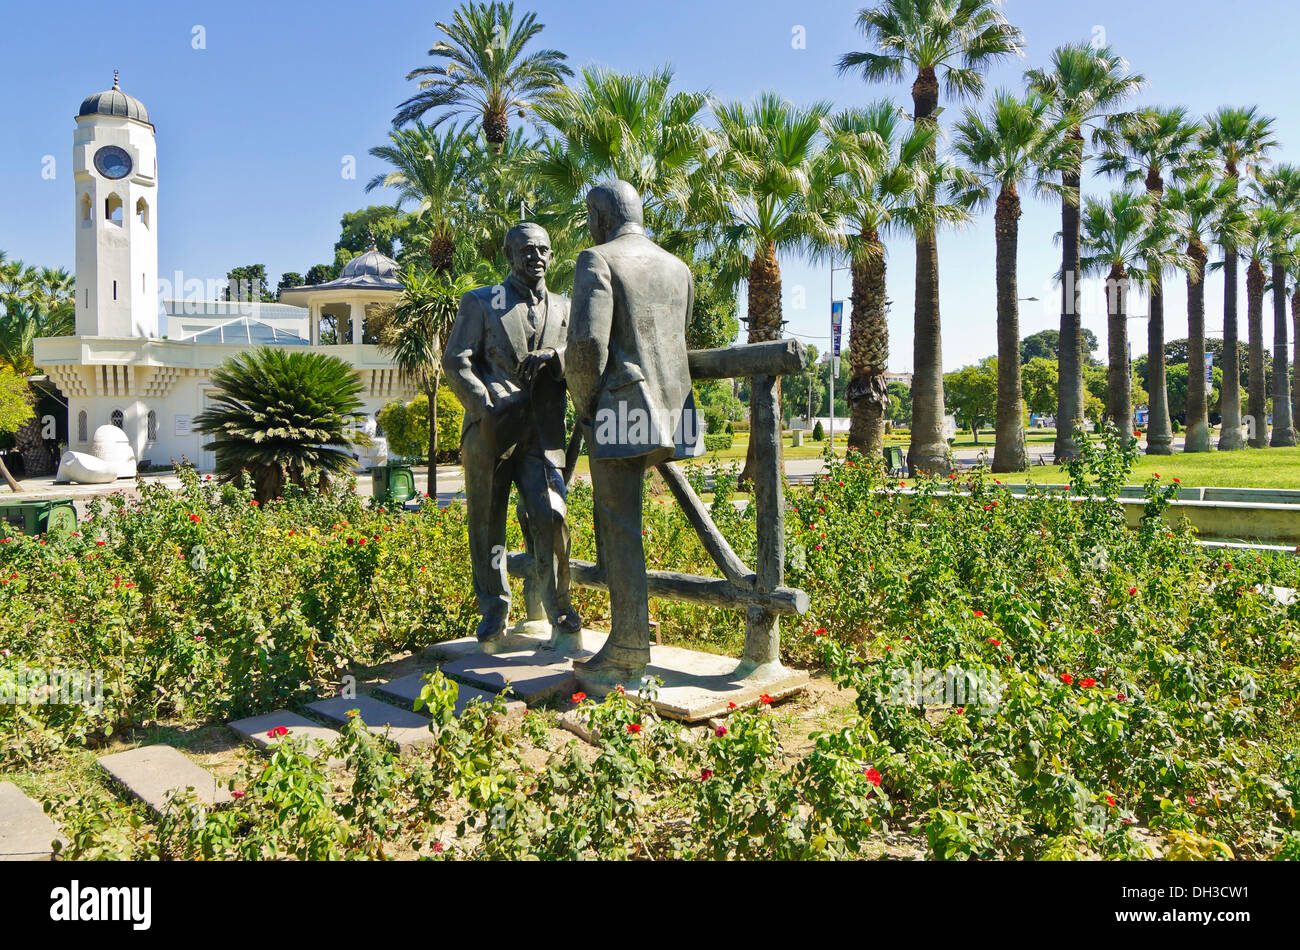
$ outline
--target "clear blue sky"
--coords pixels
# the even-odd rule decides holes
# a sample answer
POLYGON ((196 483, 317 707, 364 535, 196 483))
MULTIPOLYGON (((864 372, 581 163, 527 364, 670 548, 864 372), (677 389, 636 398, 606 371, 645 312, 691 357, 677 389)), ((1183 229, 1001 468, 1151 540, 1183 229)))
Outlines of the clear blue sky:
MULTIPOLYGON (((4 102, 6 133, 0 147, 0 250, 34 264, 73 268, 73 195, 70 164, 73 119, 82 97, 110 86, 113 68, 121 69, 122 89, 144 101, 158 129, 160 274, 220 280, 233 265, 264 262, 271 277, 331 260, 340 214, 383 199, 363 192, 364 183, 381 168, 367 150, 385 139, 395 105, 410 93, 405 71, 426 61, 437 20, 449 17, 452 3, 156 2, 137 0, 112 14, 100 3, 6 4, 0 44, 0 102, 4 102), (41 177, 45 155, 55 156, 56 178, 41 177), (356 178, 343 178, 344 156, 356 156, 356 178), (197 26, 207 48, 194 49, 197 26)), ((646 5, 535 0, 517 5, 539 12, 545 44, 566 51, 574 68, 589 64, 636 71, 670 61, 683 88, 706 88, 721 98, 747 98, 769 87, 798 102, 824 97, 849 105, 888 95, 909 106, 908 86, 868 87, 859 78, 838 78, 832 64, 845 51, 865 48, 853 20, 862 2, 808 2, 661 0, 646 5), (791 48, 794 27, 804 27, 806 49, 791 48)), ((1282 160, 1300 159, 1300 91, 1292 75, 1295 37, 1300 34, 1300 4, 1244 0, 1228 5, 1200 0, 1008 0, 1005 12, 1026 34, 1028 56, 993 70, 987 83, 1019 89, 1024 68, 1045 64, 1054 45, 1089 38, 1097 28, 1150 82, 1141 100, 1206 112, 1225 104, 1257 104, 1277 120, 1282 160)), ((945 366, 950 370, 995 351, 992 219, 987 217, 939 242, 945 366)), ((1044 298, 1021 306, 1023 333, 1056 326, 1059 303, 1049 281, 1060 260, 1052 239, 1059 227, 1059 208, 1026 199, 1019 267, 1021 295, 1044 298)), ((782 261, 789 329, 825 349, 830 274, 793 259, 782 261)), ((910 370, 913 261, 910 245, 895 240, 890 247, 892 367, 910 370)), ((1186 335, 1183 281, 1171 278, 1167 312, 1169 337, 1186 335)), ((1221 278, 1210 275, 1207 325, 1221 327, 1221 278)), ((1104 345, 1104 312, 1084 315, 1104 345)), ((1145 350, 1145 324, 1133 323, 1135 353, 1145 350)), ((847 274, 837 274, 839 297, 847 287, 847 274)), ((945 100, 949 125, 958 106, 945 100)))

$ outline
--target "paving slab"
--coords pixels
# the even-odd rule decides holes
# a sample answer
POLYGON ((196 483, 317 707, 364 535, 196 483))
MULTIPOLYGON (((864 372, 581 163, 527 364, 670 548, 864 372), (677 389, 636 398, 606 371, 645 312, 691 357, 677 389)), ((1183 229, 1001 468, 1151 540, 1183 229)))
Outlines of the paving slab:
MULTIPOLYGON (((340 738, 340 733, 334 729, 309 720, 302 716, 287 710, 279 710, 272 712, 227 723, 230 729, 263 750, 274 749, 284 738, 307 739, 307 754, 314 757, 323 753, 340 738), (270 734, 281 727, 289 730, 284 736, 270 734)), ((332 765, 341 760, 331 760, 332 765)))
POLYGON ((473 638, 443 644, 448 647, 447 658, 439 666, 446 676, 491 692, 495 694, 510 685, 515 696, 530 705, 545 701, 552 696, 570 694, 577 689, 577 681, 573 671, 572 658, 592 656, 591 642, 602 642, 605 635, 585 629, 582 633, 583 649, 569 655, 544 648, 549 641, 547 636, 517 636, 512 638, 518 649, 501 650, 491 655, 482 654, 473 638))
POLYGON ((27 796, 13 782, 0 782, 0 861, 51 860, 53 856, 53 843, 56 839, 66 844, 66 840, 59 833, 58 829, 45 813, 42 806, 27 796))
MULTIPOLYGON (((427 671, 418 671, 388 682, 378 687, 378 691, 386 697, 402 702, 412 709, 423 688, 427 671)), ((463 683, 457 682, 458 691, 454 710, 454 714, 459 717, 468 705, 473 701, 491 702, 497 693, 482 689, 463 683)), ((506 702, 507 716, 523 715, 527 708, 525 703, 516 699, 511 699, 506 702)))
POLYGON ((310 704, 307 708, 323 718, 342 724, 349 721, 349 710, 358 710, 358 714, 371 733, 392 743, 403 753, 419 745, 433 740, 434 736, 429 727, 429 718, 409 710, 390 705, 370 696, 359 696, 354 698, 337 697, 310 704))
POLYGON ((192 787, 198 801, 206 805, 222 804, 232 800, 231 792, 217 781, 216 777, 171 746, 159 744, 99 757, 98 762, 117 782, 159 814, 163 812, 172 793, 192 787))

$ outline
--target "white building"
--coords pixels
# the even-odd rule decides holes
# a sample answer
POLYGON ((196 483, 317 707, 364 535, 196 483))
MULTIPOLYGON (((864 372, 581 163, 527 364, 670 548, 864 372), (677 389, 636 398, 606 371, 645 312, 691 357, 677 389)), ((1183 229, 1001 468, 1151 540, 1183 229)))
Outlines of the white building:
POLYGON ((287 304, 177 300, 159 302, 157 268, 159 179, 154 130, 144 104, 121 91, 116 75, 112 89, 85 98, 77 115, 73 147, 75 219, 76 336, 36 339, 35 358, 68 403, 69 449, 88 453, 96 427, 110 423, 124 429, 138 459, 160 465, 185 457, 202 469, 211 469, 214 461, 193 425, 193 417, 210 403, 214 389, 210 373, 226 359, 256 346, 312 346, 352 364, 362 381, 362 399, 371 417, 392 398, 411 399, 415 392, 374 344, 364 322, 367 309, 392 301, 400 291, 396 263, 373 248, 350 261, 336 280, 321 285, 288 289, 281 294, 287 304))

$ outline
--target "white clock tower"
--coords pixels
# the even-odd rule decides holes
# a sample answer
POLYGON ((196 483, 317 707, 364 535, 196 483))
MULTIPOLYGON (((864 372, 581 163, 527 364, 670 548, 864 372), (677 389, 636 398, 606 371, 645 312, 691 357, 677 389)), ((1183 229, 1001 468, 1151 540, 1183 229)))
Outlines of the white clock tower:
POLYGON ((76 332, 78 336, 125 338, 132 337, 157 338, 158 332, 157 265, 157 165, 154 128, 143 103, 121 91, 115 71, 112 89, 89 96, 82 103, 76 121, 73 153, 76 211, 76 332))

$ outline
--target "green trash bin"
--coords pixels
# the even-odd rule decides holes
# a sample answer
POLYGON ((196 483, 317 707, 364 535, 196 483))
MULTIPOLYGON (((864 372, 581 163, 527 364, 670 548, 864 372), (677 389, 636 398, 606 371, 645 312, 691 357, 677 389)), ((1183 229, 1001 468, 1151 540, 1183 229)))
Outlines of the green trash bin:
POLYGON ((47 533, 68 533, 76 529, 76 515, 73 498, 65 498, 30 500, 0 503, 0 520, 29 536, 47 533))
POLYGON ((412 470, 407 464, 389 463, 383 466, 376 466, 369 469, 372 479, 372 494, 375 499, 387 503, 403 503, 416 496, 414 477, 412 470))

